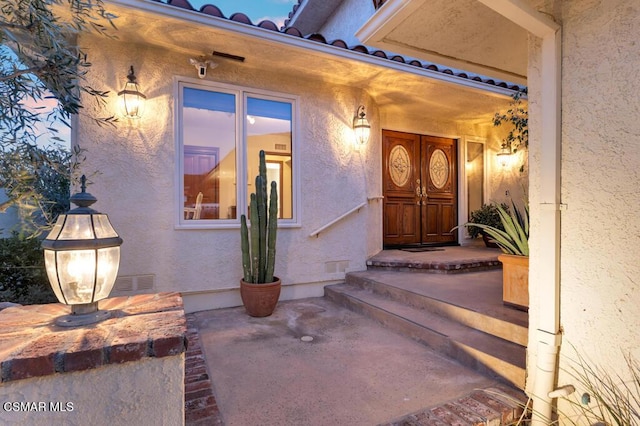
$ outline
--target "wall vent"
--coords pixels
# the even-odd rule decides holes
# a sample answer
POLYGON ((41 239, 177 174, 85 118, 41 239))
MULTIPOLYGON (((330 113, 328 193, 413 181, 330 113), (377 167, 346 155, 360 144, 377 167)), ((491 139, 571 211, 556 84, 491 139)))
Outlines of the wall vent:
POLYGON ((325 272, 334 274, 336 273, 340 274, 344 274, 348 268, 349 266, 349 262, 348 260, 345 260, 341 261, 333 261, 325 262, 325 272))
POLYGON ((285 144, 275 144, 275 150, 284 151, 288 150, 287 149, 287 145, 285 144))
POLYGON ((128 276, 118 276, 111 294, 112 296, 125 295, 139 293, 147 293, 155 288, 155 275, 151 274, 146 275, 128 276))

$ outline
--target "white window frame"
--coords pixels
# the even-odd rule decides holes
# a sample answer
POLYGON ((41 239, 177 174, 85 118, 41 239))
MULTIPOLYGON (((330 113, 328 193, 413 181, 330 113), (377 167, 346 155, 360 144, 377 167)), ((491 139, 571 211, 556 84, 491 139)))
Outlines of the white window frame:
POLYGON ((247 153, 245 148, 246 120, 240 118, 246 117, 246 98, 251 97, 282 102, 290 102, 292 107, 292 137, 291 146, 292 168, 292 218, 286 219, 278 219, 278 228, 290 228, 301 227, 300 212, 300 204, 301 200, 300 187, 301 178, 299 161, 300 153, 298 145, 300 121, 299 108, 300 100, 299 96, 278 92, 263 90, 254 88, 183 77, 174 77, 174 130, 176 164, 174 184, 175 188, 174 211, 175 229, 227 229, 240 227, 240 216, 248 207, 248 179, 256 178, 248 176, 247 167, 247 153), (182 113, 182 87, 188 87, 205 90, 234 94, 236 101, 236 171, 237 219, 215 219, 185 220, 183 207, 184 169, 184 153, 182 113))

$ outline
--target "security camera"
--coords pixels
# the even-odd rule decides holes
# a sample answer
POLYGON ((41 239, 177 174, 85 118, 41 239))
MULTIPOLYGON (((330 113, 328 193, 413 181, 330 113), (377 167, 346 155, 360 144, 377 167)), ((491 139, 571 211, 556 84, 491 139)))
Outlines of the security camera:
POLYGON ((196 68, 198 78, 203 78, 206 76, 207 70, 210 66, 211 69, 217 68, 218 64, 210 60, 198 59, 190 58, 190 64, 196 68))

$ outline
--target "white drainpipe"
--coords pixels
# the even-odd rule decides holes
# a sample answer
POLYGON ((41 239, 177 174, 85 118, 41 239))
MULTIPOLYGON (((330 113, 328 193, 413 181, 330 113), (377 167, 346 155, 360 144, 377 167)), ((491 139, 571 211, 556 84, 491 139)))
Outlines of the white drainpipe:
POLYGON ((551 394, 555 389, 555 381, 558 365, 558 355, 561 342, 560 327, 560 214, 562 207, 561 198, 561 27, 519 0, 479 0, 480 2, 524 28, 535 36, 542 39, 541 54, 541 94, 539 110, 541 111, 540 184, 540 226, 537 237, 540 242, 539 246, 538 261, 534 265, 538 274, 535 289, 538 294, 537 298, 539 314, 538 324, 530 324, 536 328, 537 361, 535 369, 529 368, 529 377, 533 406, 532 425, 539 426, 548 425, 552 416, 552 403, 558 393, 551 394))
POLYGON ((561 31, 559 27, 554 33, 543 35, 541 51, 541 123, 540 172, 541 176, 540 195, 540 227, 539 232, 540 248, 538 269, 539 279, 537 287, 539 307, 539 321, 536 333, 537 337, 537 364, 532 388, 533 408, 532 425, 540 426, 550 424, 553 398, 548 394, 555 389, 559 347, 561 343, 560 326, 560 212, 563 206, 561 202, 561 62, 561 31))

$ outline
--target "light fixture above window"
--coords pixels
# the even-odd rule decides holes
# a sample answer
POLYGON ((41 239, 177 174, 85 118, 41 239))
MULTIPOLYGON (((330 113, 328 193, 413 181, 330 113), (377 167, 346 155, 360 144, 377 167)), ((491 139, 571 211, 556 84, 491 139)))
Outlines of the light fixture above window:
POLYGON ((367 143, 369 139, 370 135, 370 130, 371 126, 366 118, 365 107, 362 105, 358 107, 356 115, 354 119, 353 126, 354 131, 357 145, 363 145, 367 143))
POLYGON ((144 104, 146 97, 142 92, 141 94, 133 66, 131 66, 127 78, 128 80, 123 90, 117 93, 120 98, 122 115, 127 118, 137 119, 141 117, 144 109, 144 104))

